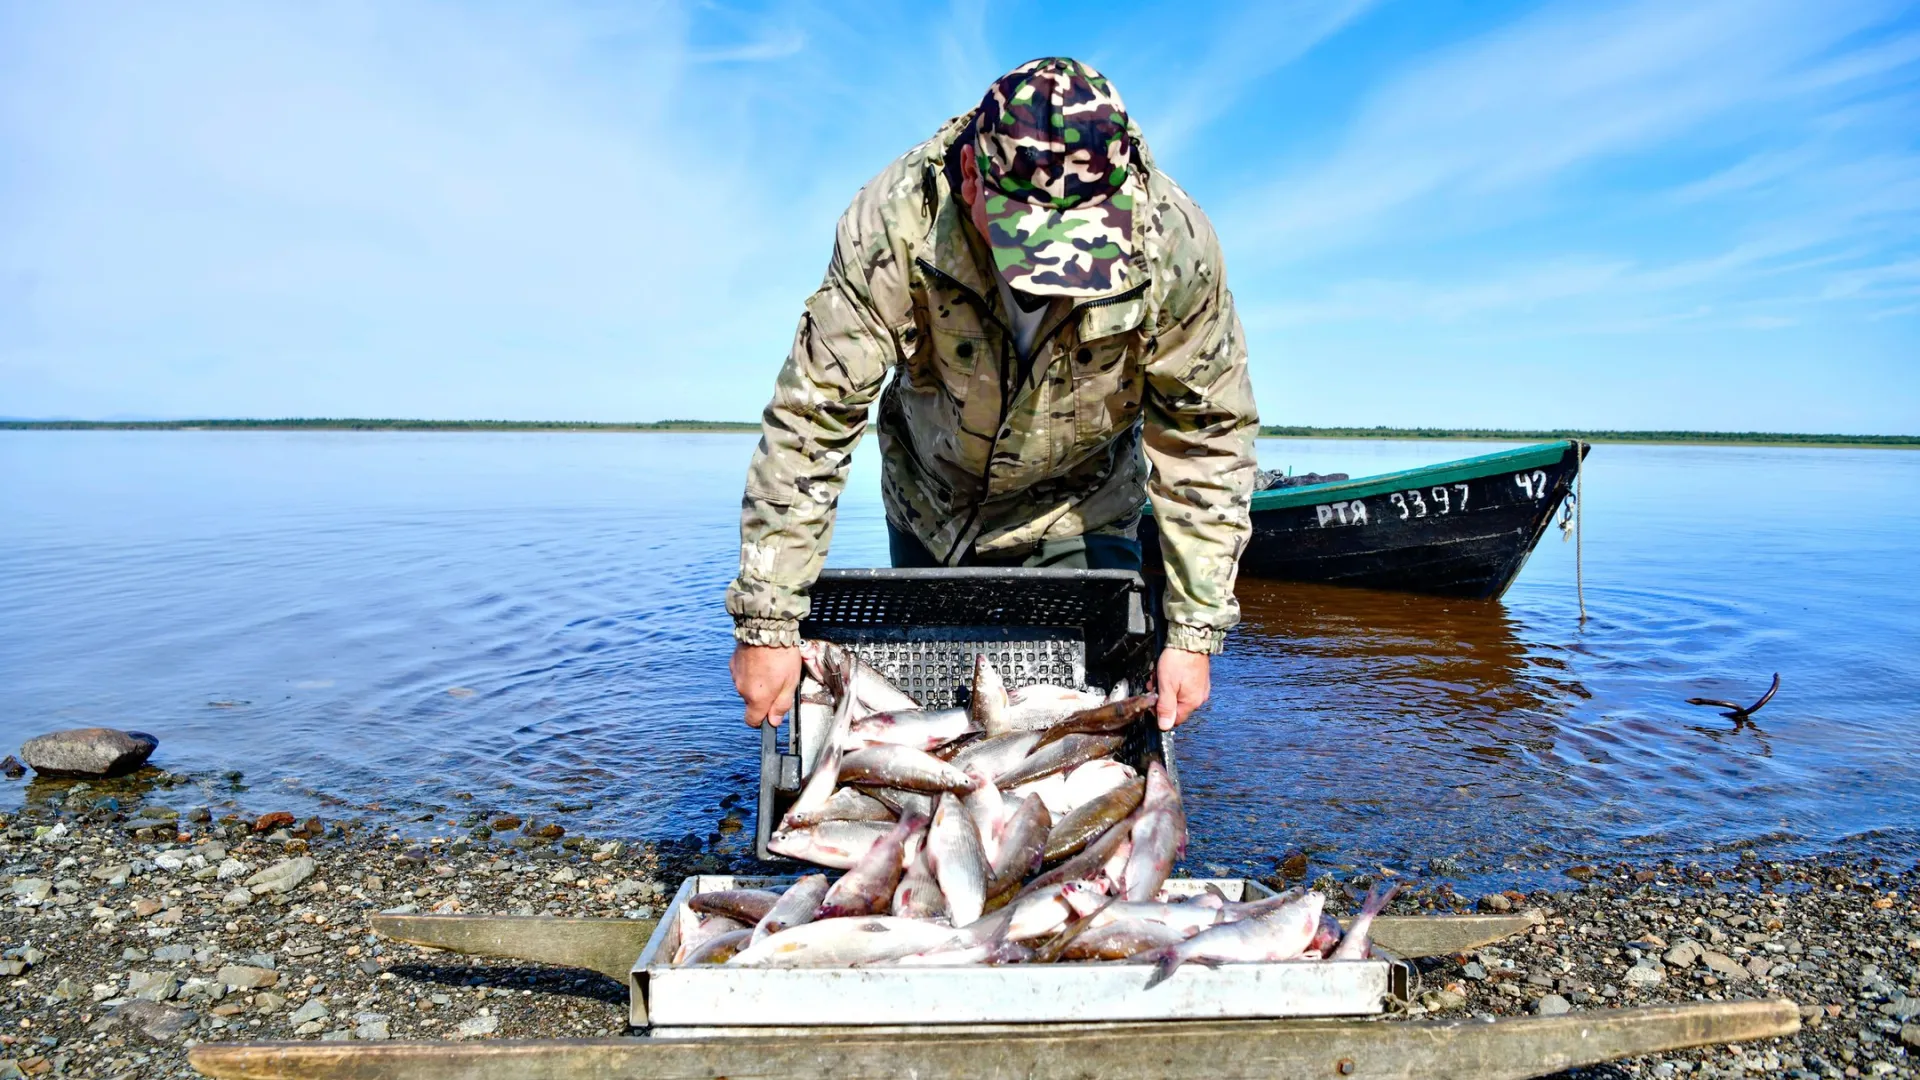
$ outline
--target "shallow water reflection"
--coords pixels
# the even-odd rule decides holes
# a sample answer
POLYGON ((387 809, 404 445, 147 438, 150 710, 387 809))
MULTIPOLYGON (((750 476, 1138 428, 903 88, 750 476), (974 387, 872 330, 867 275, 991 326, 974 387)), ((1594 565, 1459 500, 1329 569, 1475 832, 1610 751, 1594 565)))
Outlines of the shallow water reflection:
MULTIPOLYGON (((160 734, 160 764, 211 776, 243 768, 247 808, 379 815, 423 832, 452 832, 462 815, 497 809, 557 820, 576 832, 713 841, 732 854, 748 846, 759 742, 741 725, 724 666, 730 642, 719 598, 735 562, 738 493, 751 436, 646 435, 0 432, 0 589, 0 747, 54 727, 106 723, 160 734)), ((1550 534, 1507 599, 1481 603, 1245 581, 1244 623, 1216 670, 1214 701, 1178 745, 1193 824, 1192 869, 1266 872, 1287 851, 1308 849, 1321 867, 1557 871, 1571 860, 1627 849, 1680 857, 1749 844, 1780 852, 1847 846, 1906 850, 1920 820, 1920 603, 1910 589, 1920 538, 1920 453, 1603 445, 1588 462, 1587 625, 1574 607, 1572 547, 1550 534), (1752 700, 1779 670, 1782 694, 1746 725, 1681 703, 1692 695, 1752 700)), ((1263 440, 1263 466, 1368 473, 1484 452, 1489 445, 1263 440)), ((874 566, 886 557, 871 444, 857 460, 830 563, 874 566)), ((3 783, 0 804, 19 801, 26 784, 3 783)))

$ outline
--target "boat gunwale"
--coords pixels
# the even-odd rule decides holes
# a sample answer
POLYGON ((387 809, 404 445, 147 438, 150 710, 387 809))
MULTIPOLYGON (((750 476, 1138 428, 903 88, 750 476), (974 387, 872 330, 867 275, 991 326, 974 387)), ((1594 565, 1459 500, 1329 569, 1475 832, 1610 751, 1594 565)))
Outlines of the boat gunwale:
POLYGON ((1339 481, 1254 492, 1250 506, 1254 512, 1314 505, 1339 499, 1351 499, 1382 495, 1422 484, 1452 483, 1500 472, 1558 464, 1574 444, 1574 440, 1559 440, 1484 454, 1462 459, 1339 481))

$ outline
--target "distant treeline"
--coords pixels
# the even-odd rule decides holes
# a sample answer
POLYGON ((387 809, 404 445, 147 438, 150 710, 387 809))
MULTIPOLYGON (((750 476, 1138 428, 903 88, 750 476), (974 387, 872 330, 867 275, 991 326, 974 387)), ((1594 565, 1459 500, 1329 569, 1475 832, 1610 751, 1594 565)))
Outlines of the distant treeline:
POLYGON ((1578 439, 1593 442, 1691 443, 1724 444, 1920 447, 1920 436, 1691 431, 1551 430, 1357 427, 1262 426, 1261 436, 1287 437, 1464 440, 1539 441, 1578 439))
MULTIPOLYGON (((276 419, 219 419, 138 421, 0 420, 0 429, 65 430, 284 430, 415 431, 758 432, 758 423, 726 421, 684 420, 621 423, 530 421, 303 418, 276 419)), ((1611 442, 1842 446, 1920 447, 1920 436, 1689 431, 1553 430, 1276 426, 1262 426, 1261 436, 1284 437, 1457 440, 1540 441, 1575 438, 1593 442, 1611 442)))
POLYGON ((0 429, 69 430, 320 430, 361 431, 594 431, 619 432, 666 431, 759 431, 759 423, 689 420, 619 423, 530 421, 319 418, 286 418, 282 419, 209 419, 154 421, 40 421, 0 420, 0 429))

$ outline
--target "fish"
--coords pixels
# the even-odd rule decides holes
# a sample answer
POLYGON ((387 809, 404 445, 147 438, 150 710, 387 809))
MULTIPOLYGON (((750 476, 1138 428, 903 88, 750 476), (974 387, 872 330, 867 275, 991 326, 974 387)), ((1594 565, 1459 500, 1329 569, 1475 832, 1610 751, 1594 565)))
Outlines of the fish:
POLYGON ((1317 930, 1304 955, 1315 955, 1326 957, 1332 952, 1343 937, 1344 933, 1337 919, 1323 913, 1317 930))
POLYGON ((1160 949, 1151 957, 1156 969, 1145 986, 1150 989, 1169 978, 1184 962, 1198 962, 1211 967, 1224 962, 1282 961, 1299 957, 1310 945, 1318 929, 1324 899, 1318 892, 1307 892, 1259 916, 1209 928, 1180 943, 1160 949))
POLYGON ((949 759, 956 767, 969 772, 977 772, 990 776, 996 776, 1012 768, 1028 755, 1041 736, 1040 732, 1013 732, 996 736, 990 735, 968 745, 949 759))
POLYGON ((1088 879, 1104 873, 1103 867, 1116 853, 1129 848, 1129 837, 1140 811, 1136 810, 1134 814, 1116 824, 1103 835, 1089 844, 1078 854, 1027 883, 1021 891, 1024 895, 1064 881, 1088 879))
POLYGON ((1096 798, 1077 807, 1055 826, 1048 835, 1043 854, 1044 862, 1056 862, 1069 858, 1130 814, 1141 805, 1147 786, 1143 779, 1121 785, 1096 798))
POLYGON ((1029 794, 1038 796, 1048 808, 1050 814, 1057 820, 1064 818, 1073 808, 1067 797, 1069 789, 1067 773, 1062 772, 1011 789, 1006 793, 1022 798, 1029 794))
POLYGON ((974 724, 990 737, 1004 735, 1012 730, 1007 719, 1009 700, 1004 681, 997 669, 985 654, 978 654, 976 658, 969 702, 969 711, 974 724))
POLYGON ((937 793, 931 793, 894 788, 878 787, 868 787, 863 790, 893 811, 898 816, 913 814, 930 818, 934 808, 937 793))
POLYGON ((891 903, 892 914, 910 918, 933 919, 946 915, 946 903, 938 882, 931 868, 926 846, 922 843, 911 859, 895 890, 891 903))
POLYGON ((984 908, 987 866, 978 831, 964 803, 952 793, 944 793, 938 800, 927 840, 929 864, 939 885, 954 926, 965 926, 979 918, 984 908))
POLYGON ((1043 747, 1072 734, 1109 734, 1123 730, 1131 725, 1141 716, 1154 710, 1159 696, 1153 692, 1116 701, 1107 702, 1071 715, 1047 728, 1037 745, 1043 747))
POLYGON ((816 873, 800 877, 782 893, 779 901, 755 927, 752 939, 754 944, 770 935, 814 920, 829 888, 829 878, 825 875, 816 873))
POLYGON ((867 851, 889 831, 890 826, 883 823, 863 821, 827 821, 802 829, 777 831, 768 837, 767 846, 770 851, 796 859, 838 869, 851 869, 867 851))
POLYGON ((1175 927, 1151 920, 1123 918, 1093 925, 1064 948, 1062 957, 1069 960, 1125 960, 1144 953, 1165 949, 1185 941, 1188 937, 1175 927))
POLYGON ((722 915, 736 920, 750 928, 765 917, 780 898, 779 894, 768 890, 748 889, 729 889, 697 894, 689 899, 688 905, 693 911, 708 915, 722 915))
POLYGON ((929 752, 977 730, 965 709, 944 709, 874 713, 854 721, 849 728, 845 749, 853 750, 865 745, 880 743, 902 745, 929 752))
POLYGON ((880 800, 867 792, 853 787, 843 787, 835 790, 822 807, 807 813, 795 813, 791 809, 781 822, 781 829, 804 828, 827 821, 871 821, 892 824, 900 814, 880 800))
POLYGON ((908 816, 897 823, 889 833, 874 844, 857 864, 832 885, 825 897, 817 917, 822 919, 880 914, 887 914, 903 868, 903 849, 908 837, 927 826, 927 818, 908 816))
POLYGON ((895 686, 875 668, 841 646, 816 639, 806 639, 800 647, 804 670, 864 715, 876 712, 920 709, 918 702, 895 686))
POLYGON ((1075 894, 1084 895, 1097 893, 1098 887, 1086 881, 1067 881, 1017 900, 1009 905, 1005 929, 999 934, 1009 940, 1029 941, 1053 935, 1079 916, 1072 899, 1075 894))
POLYGON ((718 934, 707 939, 688 953, 685 959, 677 962, 685 965, 714 964, 724 963, 749 945, 753 935, 751 927, 718 934))
POLYGON ((1053 826, 1052 819, 1045 805, 1037 795, 1027 795, 1006 819, 994 857, 990 859, 988 895, 996 895, 1019 883, 1042 865, 1044 851, 1053 826))
POLYGON ((1370 892, 1361 909, 1328 958, 1332 960, 1362 960, 1367 958, 1369 953, 1369 935, 1372 922, 1383 911, 1400 889, 1400 885, 1396 884, 1381 892, 1370 892))
POLYGON ((1113 790, 1140 779, 1140 772, 1109 757, 1101 757, 1055 776, 1065 776, 1055 797, 1066 810, 1062 818, 1113 790))
POLYGON ((839 775, 842 782, 929 792, 969 792, 975 786, 974 781, 959 769, 920 750, 898 745, 872 745, 847 753, 840 762, 839 775))
POLYGON ((1007 730, 1042 731, 1079 712, 1099 706, 1105 702, 1105 694, 1087 692, 1057 685, 1037 684, 1011 690, 1008 694, 1006 717, 1007 730))
POLYGON ((1122 745, 1125 736, 1074 734, 1036 750, 1010 770, 995 777, 995 782, 1003 788, 1009 788, 1048 777, 1092 760, 1110 755, 1122 745))
POLYGON ((966 748, 981 740, 983 736, 982 732, 975 731, 961 736, 929 751, 934 756, 944 761, 952 762, 957 755, 966 748))
POLYGON ((1157 893, 1170 874, 1173 863, 1184 852, 1186 836, 1177 793, 1161 761, 1153 760, 1149 765, 1144 798, 1139 809, 1131 835, 1132 851, 1124 871, 1124 897, 1130 901, 1149 900, 1157 893))
POLYGON ((927 921, 891 916, 864 916, 855 918, 824 919, 802 924, 769 936, 736 954, 728 963, 740 966, 801 967, 809 966, 846 967, 885 962, 943 947, 957 936, 954 928, 927 921))
POLYGON ((1144 901, 1119 901, 1110 905, 1105 916, 1096 921, 1096 925, 1123 920, 1137 920, 1157 923, 1178 931, 1183 939, 1222 922, 1220 908, 1191 901, 1174 902, 1144 901))
POLYGON ((843 758, 842 744, 852 721, 853 696, 851 692, 842 694, 819 756, 799 795, 790 807, 781 827, 788 828, 787 817, 804 820, 823 811, 839 784, 839 775, 843 758))
POLYGON ((990 868, 996 859, 1001 838, 1011 812, 1005 800, 990 778, 974 773, 970 774, 976 785, 973 791, 965 795, 963 799, 979 833, 984 856, 990 868))
POLYGON ((751 927, 727 916, 713 915, 702 917, 683 903, 676 914, 680 940, 673 959, 675 965, 683 963, 706 942, 723 934, 751 927))
MULTIPOLYGON (((1090 912, 1080 915, 1068 923, 1057 933, 1035 948, 1033 962, 1040 963, 1053 963, 1061 959, 1066 949, 1092 925, 1094 917, 1115 901, 1109 896, 1090 912)), ((1069 902, 1076 912, 1080 912, 1080 905, 1069 902)))

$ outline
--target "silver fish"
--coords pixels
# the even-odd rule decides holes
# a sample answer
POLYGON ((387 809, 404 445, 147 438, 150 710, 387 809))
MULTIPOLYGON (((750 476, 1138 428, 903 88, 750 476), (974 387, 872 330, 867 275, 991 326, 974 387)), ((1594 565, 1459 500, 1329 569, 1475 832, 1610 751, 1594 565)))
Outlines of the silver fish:
POLYGON ((972 719, 976 726, 990 737, 1004 735, 1011 730, 1007 717, 1009 701, 1004 682, 999 672, 984 653, 976 656, 969 708, 972 719))
POLYGON ((1324 898, 1316 892, 1309 892, 1257 917, 1211 927, 1178 944, 1164 948, 1153 956, 1157 969, 1146 984, 1149 989, 1170 977, 1181 964, 1192 961, 1211 966, 1224 962, 1279 961, 1298 958, 1311 943, 1318 929, 1324 898))
POLYGON ((742 966, 813 967, 843 967, 880 963, 941 948, 955 938, 956 930, 936 923, 893 916, 866 916, 813 921, 769 936, 737 954, 729 963, 742 966))
MULTIPOLYGON (((839 774, 843 757, 842 745, 852 720, 853 694, 847 693, 842 695, 819 756, 800 794, 789 808, 788 816, 804 820, 820 813, 827 805, 839 783, 839 774)), ((788 827, 783 818, 782 829, 788 827)))
POLYGON ((1105 702, 1105 694, 1085 692, 1062 686, 1042 684, 1017 688, 1009 692, 1006 715, 1008 730, 1044 730, 1079 712, 1100 706, 1105 702))
POLYGON ((819 809, 806 813, 797 813, 792 810, 782 819, 781 828, 788 830, 807 827, 827 821, 871 821, 891 824, 900 816, 886 804, 865 791, 852 787, 843 787, 836 790, 819 809))
POLYGON ((1139 813, 1138 812, 1118 823, 1072 858, 1028 882, 1022 890, 1023 895, 1064 881, 1090 879, 1105 875, 1105 867, 1117 854, 1130 849, 1129 837, 1139 813))
POLYGON ((1124 743, 1126 737, 1118 735, 1073 734, 1038 749, 1011 769, 995 777, 996 783, 1003 788, 1009 788, 1045 778, 1074 768, 1087 762, 1110 755, 1124 743))
POLYGON ((673 960, 674 965, 682 964, 708 941, 721 935, 752 927, 728 917, 717 915, 701 916, 685 905, 680 905, 677 920, 680 939, 673 960))
POLYGON ((901 818, 911 813, 930 818, 933 812, 937 794, 896 788, 868 787, 863 790, 895 812, 901 818))
POLYGON ((916 701, 896 687, 871 665, 837 644, 811 639, 801 642, 801 657, 806 671, 837 694, 852 697, 851 704, 861 716, 874 712, 912 710, 920 707, 916 701))
POLYGON ((1018 883, 1040 867, 1044 850, 1053 825, 1051 816, 1038 796, 1029 795, 1019 803, 1018 807, 1007 819, 1001 835, 995 858, 990 861, 989 895, 995 895, 1018 883))
POLYGON ((851 724, 845 748, 851 750, 870 744, 882 743, 902 745, 925 751, 932 751, 978 729, 965 709, 918 710, 875 713, 856 720, 851 724))
POLYGON ((946 913, 946 904, 938 882, 930 866, 928 853, 924 844, 913 856, 894 893, 891 905, 893 914, 909 918, 926 919, 938 918, 946 913))
POLYGON ((1010 811, 1003 797, 991 779, 974 772, 971 776, 976 784, 975 789, 964 796, 964 801, 979 833, 984 856, 989 867, 996 861, 1001 837, 1007 823, 1010 811))
POLYGON ((773 934, 814 920, 829 887, 829 878, 823 874, 809 874, 799 878, 782 893, 779 900, 754 929, 751 942, 755 943, 773 934))
POLYGON ((796 859, 838 869, 851 869, 867 851, 889 831, 890 826, 883 823, 860 821, 827 821, 802 829, 774 832, 766 843, 770 851, 796 859))
POLYGON ((1010 940, 1029 941, 1054 935, 1078 916, 1073 898, 1075 894, 1091 897, 1104 896, 1095 885, 1085 881, 1068 881, 1014 901, 1008 908, 1007 926, 1003 935, 1010 940))
POLYGON ((1095 919, 1095 927, 1108 922, 1131 920, 1154 922, 1178 931, 1183 939, 1220 923, 1222 914, 1219 908, 1190 901, 1182 902, 1140 902, 1122 901, 1107 906, 1105 916, 1095 919))
POLYGON ((1383 892, 1377 893, 1370 892, 1360 911, 1328 958, 1334 960, 1362 960, 1368 957, 1369 935, 1372 922, 1386 907, 1399 890, 1399 885, 1395 884, 1383 892))
POLYGON ((1163 923, 1142 919, 1126 918, 1095 924, 1067 947, 1062 956, 1070 960, 1120 960, 1179 944, 1188 937, 1178 929, 1163 923))
POLYGON ((926 827, 926 819, 912 815, 901 820, 887 835, 873 845, 857 864, 831 886, 817 916, 822 919, 887 913, 902 872, 903 849, 908 836, 926 827))
POLYGON ((688 965, 724 963, 749 945, 753 934, 752 928, 744 928, 719 934, 705 940, 688 954, 681 963, 688 965))
POLYGON ((956 795, 947 792, 939 798, 930 829, 927 844, 930 866, 939 884, 954 925, 963 927, 978 919, 984 907, 987 866, 977 829, 963 802, 956 795))
POLYGON ((990 776, 997 776, 1009 770, 1026 758, 1041 737, 1042 732, 1012 732, 1003 735, 987 737, 971 744, 950 759, 952 764, 964 771, 975 772, 990 776))
POLYGON ((903 746, 883 744, 869 746, 845 754, 840 763, 839 776, 843 782, 929 792, 968 792, 975 786, 974 781, 959 769, 922 751, 903 746))
POLYGON ((1179 796, 1161 762, 1150 761, 1145 792, 1131 837, 1132 851, 1124 872, 1124 897, 1130 901, 1151 900, 1165 882, 1175 861, 1185 849, 1184 819, 1179 804, 1179 796))

